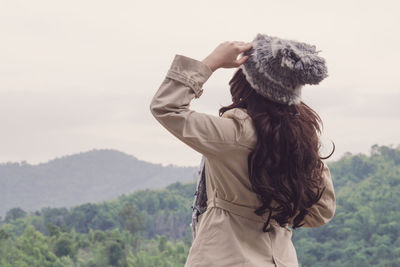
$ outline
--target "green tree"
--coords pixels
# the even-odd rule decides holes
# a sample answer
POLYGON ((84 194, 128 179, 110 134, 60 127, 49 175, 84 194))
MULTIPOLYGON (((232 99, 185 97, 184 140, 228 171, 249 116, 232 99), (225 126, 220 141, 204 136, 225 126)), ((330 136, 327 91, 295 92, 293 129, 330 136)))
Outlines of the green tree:
POLYGON ((54 251, 57 257, 68 256, 69 256, 72 258, 76 257, 75 256, 75 252, 73 240, 72 240, 68 235, 64 234, 58 239, 57 240, 55 244, 54 251))
POLYGON ((57 226, 51 223, 48 223, 46 226, 48 234, 51 236, 54 236, 59 237, 60 233, 61 233, 61 229, 57 226))
POLYGON ((139 215, 137 207, 134 204, 130 203, 126 203, 123 207, 119 214, 119 215, 122 219, 125 228, 129 230, 131 233, 133 235, 137 233, 144 228, 144 220, 140 214, 139 215))
POLYGON ((17 208, 13 208, 9 210, 6 214, 4 221, 7 223, 9 223, 16 220, 20 218, 22 218, 26 217, 27 213, 22 209, 18 207, 17 208))
POLYGON ((126 262, 126 257, 120 243, 119 243, 115 241, 109 241, 107 245, 108 263, 113 266, 115 266, 122 267, 127 265, 126 262))
POLYGON ((167 239, 164 235, 160 237, 159 238, 159 243, 158 248, 160 252, 162 252, 166 250, 167 246, 167 239))

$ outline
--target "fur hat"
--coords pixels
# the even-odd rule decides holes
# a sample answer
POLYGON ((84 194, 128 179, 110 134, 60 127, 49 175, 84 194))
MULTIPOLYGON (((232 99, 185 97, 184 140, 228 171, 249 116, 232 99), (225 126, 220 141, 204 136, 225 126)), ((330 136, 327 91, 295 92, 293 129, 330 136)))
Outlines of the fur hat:
POLYGON ((255 91, 261 95, 275 102, 291 105, 292 104, 299 104, 301 100, 301 90, 304 84, 317 84, 328 76, 324 58, 318 56, 315 46, 291 40, 282 39, 258 33, 253 42, 253 47, 249 50, 243 53, 243 56, 250 56, 240 67, 247 80, 255 91))

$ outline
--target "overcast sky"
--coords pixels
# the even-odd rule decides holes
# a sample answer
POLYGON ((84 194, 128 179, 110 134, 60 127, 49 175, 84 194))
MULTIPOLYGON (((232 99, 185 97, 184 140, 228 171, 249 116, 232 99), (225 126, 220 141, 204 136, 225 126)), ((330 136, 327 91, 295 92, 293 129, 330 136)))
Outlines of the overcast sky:
MULTIPOLYGON (((334 159, 338 159, 346 152, 367 153, 373 144, 397 146, 400 142, 400 56, 399 15, 400 5, 398 1, 350 1, 346 0, 326 1, 220 1, 169 0, 165 1, 110 1, 0 0, 0 162, 27 160, 31 165, 58 157, 94 149, 108 148, 120 150, 143 160, 156 163, 194 166, 199 164, 201 155, 184 144, 167 132, 152 116, 149 109, 150 101, 164 78, 175 54, 181 54, 200 60, 207 56, 219 43, 230 40, 251 41, 258 32, 315 44, 327 61, 329 77, 316 86, 303 87, 303 100, 320 114, 324 123, 324 140, 329 151, 329 139, 333 140, 337 148, 334 159)), ((191 109, 216 115, 220 106, 231 103, 228 84, 234 69, 222 69, 216 71, 206 83, 201 98, 193 100, 191 109)))

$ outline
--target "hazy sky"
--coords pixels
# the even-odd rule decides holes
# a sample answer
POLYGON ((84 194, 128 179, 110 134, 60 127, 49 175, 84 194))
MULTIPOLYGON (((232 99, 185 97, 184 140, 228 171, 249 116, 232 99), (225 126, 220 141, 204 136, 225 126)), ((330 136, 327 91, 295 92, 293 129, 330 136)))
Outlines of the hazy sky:
MULTIPOLYGON (((100 148, 116 149, 154 163, 185 165, 198 165, 201 155, 184 144, 167 132, 152 116, 149 109, 150 101, 164 78, 175 54, 181 54, 200 60, 209 54, 219 43, 229 40, 251 41, 258 32, 315 44, 327 61, 329 77, 316 86, 306 86, 303 90, 303 100, 320 114, 325 124, 324 139, 327 146, 331 138, 336 144, 335 160, 348 151, 352 153, 367 153, 373 144, 397 146, 400 142, 400 70, 399 1, 350 1, 346 0, 326 1, 215 1, 170 0, 166 1, 109 1, 1 0, 0 8, 0 162, 25 160, 33 164, 64 155, 100 148)), ((233 73, 234 69, 222 69, 215 72, 204 86, 204 95, 192 102, 191 109, 216 115, 220 106, 230 104, 230 95, 227 83, 233 73)))

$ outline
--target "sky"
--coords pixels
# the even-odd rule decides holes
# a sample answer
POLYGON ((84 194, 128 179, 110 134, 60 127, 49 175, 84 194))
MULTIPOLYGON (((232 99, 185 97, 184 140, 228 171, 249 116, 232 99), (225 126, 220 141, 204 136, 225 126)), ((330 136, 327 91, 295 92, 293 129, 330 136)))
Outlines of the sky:
MULTIPOLYGON (((367 154, 373 144, 398 146, 400 142, 400 73, 398 65, 400 58, 400 37, 398 33, 400 1, 343 0, 331 1, 296 1, 292 0, 268 1, 202 0, 137 1, 73 0, 66 1, 42 0, 1 0, 0 8, 0 162, 26 161, 31 164, 45 162, 54 158, 95 149, 115 149, 149 162, 193 167, 200 163, 201 155, 174 137, 155 120, 148 108, 151 100, 164 78, 175 54, 181 54, 201 61, 219 44, 225 41, 250 41, 259 33, 310 43, 315 45, 327 62, 329 76, 319 84, 303 87, 303 101, 317 111, 324 123, 323 152, 329 153, 331 148, 330 140, 335 141, 336 151, 331 160, 337 160, 346 152, 367 154)), ((217 115, 221 106, 230 104, 229 81, 235 69, 218 69, 205 84, 203 96, 192 101, 190 108, 197 111, 217 115)))

